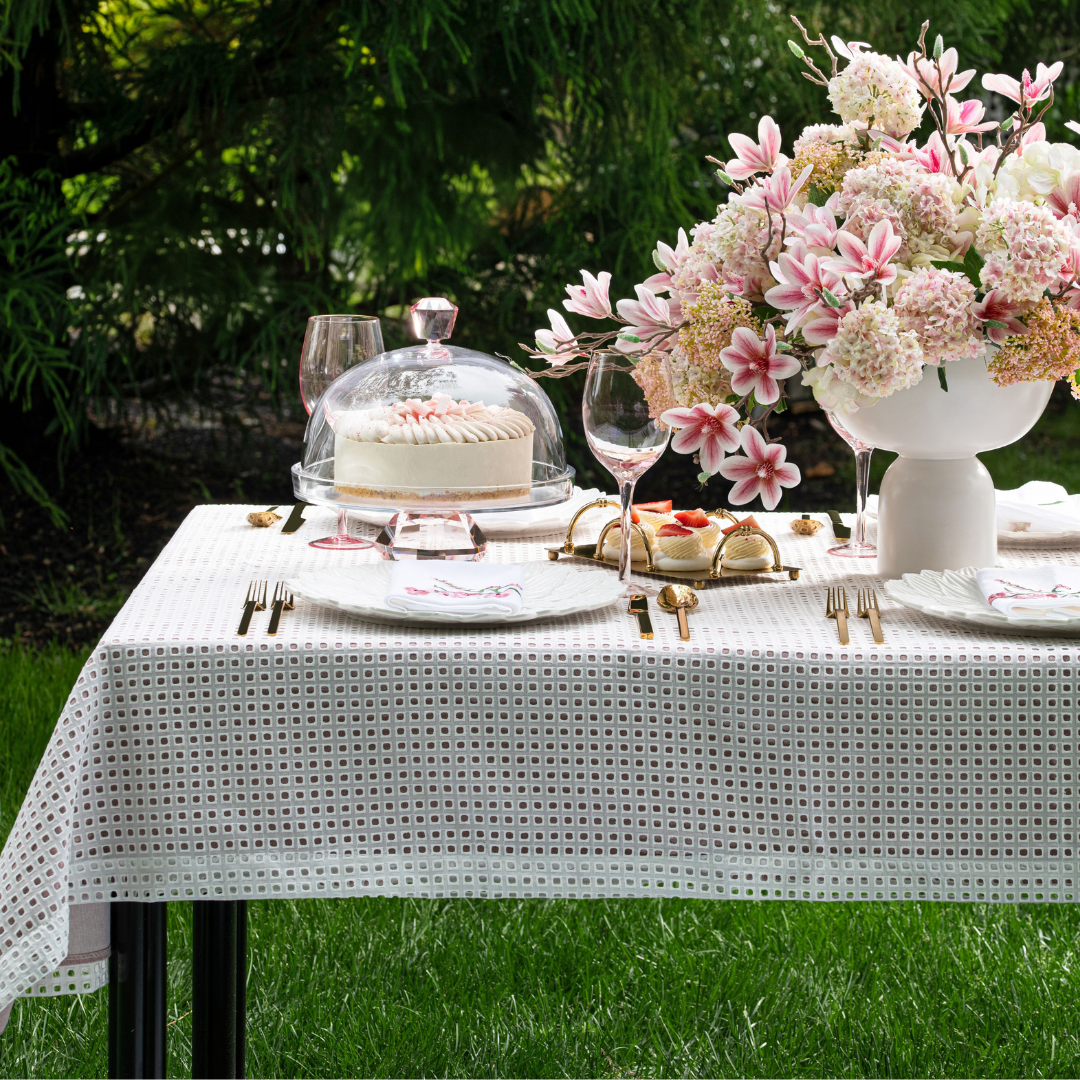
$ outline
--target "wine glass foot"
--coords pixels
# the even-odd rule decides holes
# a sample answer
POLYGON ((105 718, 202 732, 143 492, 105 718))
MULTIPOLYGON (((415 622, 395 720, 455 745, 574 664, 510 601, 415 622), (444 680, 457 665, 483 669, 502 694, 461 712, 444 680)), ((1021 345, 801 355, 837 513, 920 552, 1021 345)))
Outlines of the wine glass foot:
POLYGON ((876 545, 869 543, 859 543, 855 541, 849 541, 848 543, 839 545, 828 550, 828 554, 839 557, 848 558, 876 558, 877 554, 876 545))
POLYGON ((337 534, 309 542, 309 546, 325 550, 356 550, 374 547, 373 542, 343 534, 337 534))

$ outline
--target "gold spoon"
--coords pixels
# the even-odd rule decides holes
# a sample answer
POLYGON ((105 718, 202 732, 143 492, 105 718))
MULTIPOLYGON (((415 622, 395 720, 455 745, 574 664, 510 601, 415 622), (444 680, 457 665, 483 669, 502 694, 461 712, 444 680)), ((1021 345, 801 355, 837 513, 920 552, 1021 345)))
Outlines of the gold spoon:
POLYGON ((673 611, 677 614, 681 640, 688 641, 690 636, 686 612, 692 610, 698 605, 698 597, 691 587, 683 585, 667 585, 662 588, 657 598, 657 605, 668 612, 673 611))

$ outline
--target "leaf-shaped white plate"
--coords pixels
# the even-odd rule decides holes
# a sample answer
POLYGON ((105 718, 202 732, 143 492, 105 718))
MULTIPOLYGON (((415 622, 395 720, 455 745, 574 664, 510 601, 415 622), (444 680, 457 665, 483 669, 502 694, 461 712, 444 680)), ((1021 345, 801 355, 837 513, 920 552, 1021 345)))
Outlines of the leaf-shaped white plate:
POLYGON ((1080 619, 1010 618, 988 605, 976 582, 976 568, 970 567, 957 571, 923 571, 917 574, 906 574, 899 580, 886 581, 884 591, 890 598, 907 607, 936 617, 993 627, 1004 632, 1044 633, 1059 636, 1080 636, 1080 619))
POLYGON ((367 619, 404 625, 484 625, 528 622, 606 608, 623 597, 624 589, 616 575, 604 570, 584 570, 552 563, 526 563, 524 567, 524 593, 522 610, 514 615, 436 613, 432 612, 404 612, 387 606, 384 599, 389 588, 391 568, 389 561, 333 571, 304 573, 289 580, 287 584, 297 597, 319 605, 338 609, 367 619))

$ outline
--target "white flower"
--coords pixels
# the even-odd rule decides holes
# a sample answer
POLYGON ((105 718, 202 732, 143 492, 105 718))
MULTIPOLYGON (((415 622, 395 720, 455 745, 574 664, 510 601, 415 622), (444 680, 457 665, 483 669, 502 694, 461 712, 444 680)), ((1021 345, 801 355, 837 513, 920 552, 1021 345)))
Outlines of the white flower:
POLYGON ((835 110, 846 124, 860 123, 897 138, 903 138, 920 125, 924 108, 923 100, 915 81, 900 63, 884 55, 875 53, 858 53, 844 69, 829 81, 829 98, 835 110))

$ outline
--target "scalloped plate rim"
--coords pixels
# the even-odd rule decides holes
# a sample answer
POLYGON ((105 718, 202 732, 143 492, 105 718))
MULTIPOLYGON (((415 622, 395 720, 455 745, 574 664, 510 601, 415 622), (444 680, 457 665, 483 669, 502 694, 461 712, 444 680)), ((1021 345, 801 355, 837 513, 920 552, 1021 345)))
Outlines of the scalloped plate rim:
MULTIPOLYGON (((302 579, 314 577, 360 578, 378 576, 389 577, 390 565, 387 561, 333 570, 311 571, 295 575, 287 583, 297 597, 315 605, 334 609, 359 618, 399 625, 479 626, 527 623, 605 609, 622 598, 623 588, 615 577, 602 570, 583 570, 537 562, 524 563, 526 575, 532 570, 539 577, 568 576, 595 578, 593 588, 587 592, 578 587, 573 598, 554 606, 535 608, 525 607, 515 615, 478 614, 465 616, 431 612, 401 612, 382 606, 370 606, 340 601, 321 594, 317 588, 303 588, 302 579)), ((526 580, 526 603, 529 594, 526 580)))
MULTIPOLYGON (((991 609, 981 610, 975 607, 976 593, 970 596, 972 608, 958 607, 955 601, 943 595, 934 601, 932 592, 926 600, 906 592, 905 587, 916 588, 909 580, 921 582, 924 588, 927 582, 939 582, 948 574, 961 578, 966 588, 977 590, 974 576, 977 568, 966 567, 958 571, 937 571, 927 570, 903 575, 901 579, 886 580, 883 589, 889 598, 912 610, 948 621, 956 621, 1001 629, 1070 637, 1080 635, 1080 618, 1050 622, 1041 620, 1013 619, 991 609)), ((978 592, 978 603, 986 603, 978 592)))

